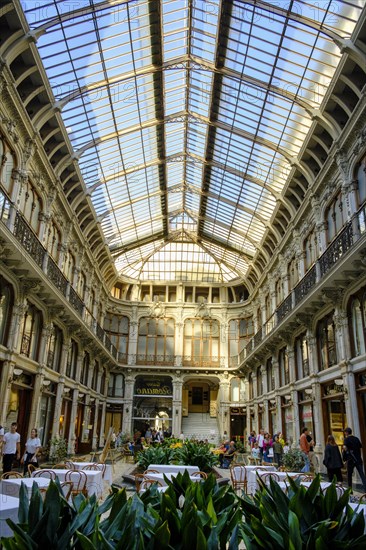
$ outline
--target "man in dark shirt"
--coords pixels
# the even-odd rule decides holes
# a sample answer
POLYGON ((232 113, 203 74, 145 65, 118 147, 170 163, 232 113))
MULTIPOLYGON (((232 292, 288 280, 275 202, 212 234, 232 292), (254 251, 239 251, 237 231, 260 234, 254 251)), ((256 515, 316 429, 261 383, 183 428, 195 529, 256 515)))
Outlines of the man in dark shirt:
POLYGON ((352 489, 352 475, 355 467, 358 472, 360 476, 363 486, 363 491, 366 492, 366 477, 363 468, 363 463, 361 455, 361 451, 362 445, 360 440, 356 436, 352 435, 352 429, 348 427, 344 431, 345 438, 344 441, 344 448, 345 454, 347 461, 347 476, 348 486, 352 489))

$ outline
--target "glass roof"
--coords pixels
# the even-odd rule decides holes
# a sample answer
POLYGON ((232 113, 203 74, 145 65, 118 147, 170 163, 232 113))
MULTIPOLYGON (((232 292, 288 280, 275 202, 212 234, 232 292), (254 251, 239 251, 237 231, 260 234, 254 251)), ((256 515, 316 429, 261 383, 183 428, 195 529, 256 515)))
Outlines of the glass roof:
POLYGON ((91 198, 119 272, 124 275, 142 280, 183 280, 228 282, 243 278, 262 240, 291 168, 312 123, 311 113, 320 106, 341 57, 339 42, 351 36, 365 0, 289 0, 285 3, 259 0, 104 0, 99 1, 39 0, 24 4, 25 16, 38 39, 37 45, 82 171, 86 186, 91 189, 91 198))

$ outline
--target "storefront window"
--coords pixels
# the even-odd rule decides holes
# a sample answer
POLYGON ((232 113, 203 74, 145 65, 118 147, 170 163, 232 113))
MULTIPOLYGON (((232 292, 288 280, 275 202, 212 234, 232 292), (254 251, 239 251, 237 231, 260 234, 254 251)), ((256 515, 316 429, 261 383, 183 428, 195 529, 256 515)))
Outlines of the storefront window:
POLYGON ((139 431, 143 437, 148 428, 155 429, 161 429, 166 432, 171 432, 172 426, 172 418, 173 412, 172 408, 173 400, 173 392, 172 381, 170 377, 146 376, 138 376, 135 382, 133 406, 133 425, 134 431, 139 431))
POLYGON ((40 427, 38 433, 42 446, 46 446, 51 437, 53 416, 54 412, 55 396, 51 395, 42 395, 40 405, 40 416, 39 423, 40 427))

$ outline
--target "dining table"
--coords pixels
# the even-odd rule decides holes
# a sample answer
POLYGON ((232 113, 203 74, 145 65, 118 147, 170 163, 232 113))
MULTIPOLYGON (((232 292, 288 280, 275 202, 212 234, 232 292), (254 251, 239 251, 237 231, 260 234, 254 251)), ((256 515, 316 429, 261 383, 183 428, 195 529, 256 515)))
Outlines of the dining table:
MULTIPOLYGON (((103 464, 100 466, 105 466, 104 480, 108 482, 110 484, 112 484, 113 479, 112 478, 112 465, 110 464, 103 464)), ((82 470, 87 466, 95 466, 98 464, 94 462, 72 462, 74 469, 78 470, 82 470)))
POLYGON ((13 478, 5 479, 0 482, 0 490, 1 494, 18 498, 21 486, 22 483, 27 488, 29 498, 31 497, 33 484, 36 483, 40 489, 47 489, 50 483, 50 479, 39 477, 34 478, 13 478))
MULTIPOLYGON (((168 472, 164 473, 147 473, 144 477, 151 480, 158 481, 162 486, 166 486, 168 485, 166 481, 167 478, 170 482, 172 478, 172 477, 176 477, 177 473, 175 472, 168 472)), ((197 482, 201 481, 202 478, 198 476, 190 476, 191 481, 197 482)))
MULTIPOLYGON (((86 488, 89 496, 96 494, 98 498, 102 496, 103 492, 103 484, 102 471, 90 470, 85 471, 87 478, 86 488)), ((71 481, 77 481, 78 479, 77 471, 73 470, 65 469, 51 469, 56 475, 61 483, 65 481, 66 474, 71 471, 71 481)), ((36 479, 42 479, 37 477, 36 479)))
MULTIPOLYGON (((245 468, 247 479, 247 493, 251 495, 255 493, 257 489, 257 480, 256 475, 258 471, 268 472, 272 471, 276 471, 275 466, 269 465, 265 466, 257 465, 244 465, 246 466, 239 465, 245 468)), ((232 469, 235 476, 235 464, 232 469)))
POLYGON ((275 471, 275 469, 271 470, 264 470, 263 467, 257 467, 257 470, 251 470, 248 474, 248 494, 254 494, 256 490, 260 490, 258 477, 261 478, 267 473, 274 470, 276 474, 281 482, 285 482, 288 477, 294 478, 299 476, 299 472, 285 472, 275 471), (249 493, 249 486, 251 491, 249 493))
POLYGON ((14 523, 18 524, 18 514, 19 506, 20 502, 18 498, 4 494, 0 494, 0 537, 9 537, 13 536, 13 531, 6 521, 7 519, 11 519, 14 523))
POLYGON ((158 472, 159 473, 182 473, 183 475, 184 471, 186 471, 191 475, 192 473, 197 472, 200 470, 197 466, 187 465, 177 465, 171 464, 167 465, 155 464, 151 464, 148 466, 148 470, 154 470, 158 472))

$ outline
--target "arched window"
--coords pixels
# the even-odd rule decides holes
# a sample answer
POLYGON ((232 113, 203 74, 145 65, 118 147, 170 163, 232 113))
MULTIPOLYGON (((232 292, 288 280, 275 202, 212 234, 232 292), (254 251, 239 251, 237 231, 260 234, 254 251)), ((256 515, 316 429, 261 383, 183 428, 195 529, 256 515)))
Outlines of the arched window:
POLYGON ((269 392, 275 389, 275 382, 274 371, 272 362, 272 358, 268 358, 266 365, 267 377, 267 386, 268 392, 269 392))
POLYGON ((30 358, 36 361, 38 358, 40 340, 42 328, 42 313, 32 304, 28 303, 28 307, 24 317, 21 342, 21 354, 25 355, 30 358))
POLYGON ((326 211, 327 233, 327 240, 329 244, 343 227, 345 222, 343 214, 343 206, 341 193, 339 193, 328 207, 326 211))
POLYGON ((358 206, 360 207, 366 200, 366 157, 365 157, 360 164, 357 173, 358 195, 358 206))
POLYGON ((45 235, 45 246, 50 255, 57 264, 59 254, 59 246, 61 242, 61 238, 60 233, 55 223, 51 219, 48 230, 45 235))
POLYGON ((47 358, 47 366, 58 372, 60 371, 61 356, 62 352, 63 340, 63 333, 61 329, 55 325, 52 325, 51 333, 49 339, 48 351, 47 358))
POLYGON ((80 271, 78 279, 77 290, 78 293, 82 300, 84 300, 85 289, 86 285, 86 277, 84 272, 80 271))
POLYGON ((138 338, 138 350, 137 363, 144 364, 170 363, 174 362, 174 342, 175 324, 174 320, 169 318, 164 319, 148 318, 140 318, 138 338))
POLYGON ((317 259, 317 254, 316 237, 315 230, 312 230, 306 238, 304 242, 305 262, 305 270, 307 271, 313 266, 317 259))
POLYGON ((65 256, 65 258, 63 264, 63 272, 65 276, 69 281, 73 281, 73 277, 75 266, 75 259, 71 252, 68 250, 65 256))
POLYGON ((281 387, 286 385, 290 383, 289 363, 287 351, 287 347, 283 347, 279 352, 278 359, 279 365, 280 379, 280 383, 281 387))
POLYGON ((128 352, 129 330, 129 321, 128 317, 116 315, 112 313, 107 313, 104 323, 104 328, 111 340, 111 341, 118 351, 120 361, 126 361, 128 352))
POLYGON ((15 166, 15 159, 13 154, 10 150, 6 143, 0 138, 0 182, 4 188, 10 198, 11 198, 13 178, 12 177, 12 173, 15 166))
POLYGON ((71 340, 70 348, 69 348, 67 360, 66 371, 66 376, 67 376, 75 380, 76 378, 77 363, 78 355, 78 343, 73 340, 71 340))
POLYGON ((124 378, 122 374, 118 374, 112 373, 110 375, 108 389, 108 396, 111 397, 123 397, 124 395, 124 378))
POLYGON ((263 393, 263 385, 262 372, 260 366, 257 370, 257 396, 261 396, 263 393))
POLYGON ((350 298, 348 305, 348 321, 350 341, 351 343, 352 357, 360 356, 366 353, 366 289, 364 286, 350 298))
POLYGON ((98 375, 99 367, 99 363, 96 359, 94 362, 93 374, 92 377, 91 387, 93 390, 97 390, 98 375))
POLYGON ((240 400, 240 378, 233 378, 231 381, 231 401, 234 402, 239 402, 240 400))
POLYGON ((187 319, 184 326, 184 364, 191 365, 209 366, 220 364, 220 325, 218 321, 213 319, 196 319, 187 319))
POLYGON ((283 286, 283 282, 281 278, 279 277, 276 281, 275 285, 276 299, 276 306, 279 306, 283 300, 284 298, 283 286))
POLYGON ((299 280, 299 274, 298 261, 296 257, 293 257, 290 262, 288 266, 289 286, 289 290, 293 290, 299 280))
POLYGON ((337 363, 337 359, 335 335, 335 330, 333 318, 333 312, 320 321, 317 326, 317 343, 318 349, 320 370, 323 370, 337 363))
POLYGON ((88 378, 90 369, 90 357, 89 353, 85 350, 84 354, 81 372, 80 377, 80 381, 83 385, 87 386, 88 382, 88 378))
POLYGON ((254 334, 254 330, 253 319, 250 317, 246 317, 248 318, 230 320, 229 325, 229 332, 228 336, 229 348, 229 356, 232 357, 239 355, 244 349, 250 339, 254 334))
POLYGON ((9 332, 11 318, 13 305, 13 289, 11 285, 4 279, 0 276, 0 344, 6 345, 9 332))
POLYGON ((296 338, 295 343, 295 357, 297 377, 299 380, 309 375, 309 365, 308 348, 308 344, 306 334, 303 334, 296 338))

